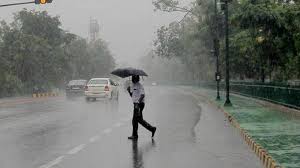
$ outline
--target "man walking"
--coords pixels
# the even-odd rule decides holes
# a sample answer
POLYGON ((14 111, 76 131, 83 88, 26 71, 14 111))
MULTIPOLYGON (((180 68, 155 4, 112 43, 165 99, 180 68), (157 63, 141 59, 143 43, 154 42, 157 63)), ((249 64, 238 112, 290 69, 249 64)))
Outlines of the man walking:
POLYGON ((134 109, 132 123, 133 130, 132 132, 132 136, 128 137, 128 139, 135 140, 139 139, 138 138, 138 125, 139 123, 152 133, 152 138, 153 138, 157 128, 152 126, 143 119, 143 115, 142 113, 145 106, 145 93, 144 88, 140 82, 140 77, 137 75, 134 76, 132 76, 132 86, 127 88, 127 90, 132 98, 133 103, 134 105, 134 109))

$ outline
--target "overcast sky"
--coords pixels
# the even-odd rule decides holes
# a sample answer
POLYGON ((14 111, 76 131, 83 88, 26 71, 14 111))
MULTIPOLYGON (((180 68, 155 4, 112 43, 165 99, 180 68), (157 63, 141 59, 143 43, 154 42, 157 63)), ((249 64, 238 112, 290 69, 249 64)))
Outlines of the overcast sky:
MULTIPOLYGON (((100 32, 102 38, 107 41, 112 52, 118 63, 131 65, 135 64, 137 59, 145 54, 149 50, 154 39, 156 30, 161 26, 180 19, 182 18, 182 14, 178 13, 171 13, 171 14, 159 12, 155 12, 152 4, 152 0, 53 0, 53 4, 41 5, 28 5, 16 7, 17 6, 0 8, 0 19, 11 20, 13 13, 18 11, 24 8, 40 10, 47 10, 52 15, 59 15, 61 19, 64 29, 84 37, 88 37, 88 26, 90 17, 97 19, 100 24, 101 29, 100 32)), ((15 2, 29 1, 27 0, 0 0, 0 4, 15 2)), ((188 0, 180 0, 183 1, 190 1, 188 0)))

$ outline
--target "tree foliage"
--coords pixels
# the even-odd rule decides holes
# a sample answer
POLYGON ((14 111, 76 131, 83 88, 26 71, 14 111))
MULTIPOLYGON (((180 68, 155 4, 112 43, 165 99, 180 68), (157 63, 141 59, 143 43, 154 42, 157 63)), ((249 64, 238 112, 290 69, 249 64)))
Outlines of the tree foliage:
MULTIPOLYGON (((157 30, 157 38, 154 43, 155 48, 155 52, 158 56, 171 59, 174 58, 181 61, 185 66, 186 64, 186 69, 189 74, 185 75, 192 76, 191 81, 196 81, 208 79, 212 79, 214 73, 213 70, 213 59, 211 55, 212 44, 210 36, 211 30, 207 20, 211 18, 206 17, 209 15, 201 15, 207 12, 207 10, 201 7, 196 4, 194 2, 188 10, 187 7, 180 7, 178 2, 166 0, 155 1, 166 9, 168 6, 168 11, 176 11, 177 9, 184 8, 187 15, 186 15, 182 21, 178 22, 174 22, 157 30)), ((160 10, 163 8, 160 7, 156 9, 160 10)))
POLYGON ((114 60, 105 42, 101 40, 91 43, 89 43, 84 39, 74 34, 64 31, 61 27, 61 23, 58 17, 52 17, 46 12, 29 11, 25 9, 15 14, 14 20, 10 25, 2 20, 0 28, 0 58, 2 63, 0 66, 0 81, 1 85, 0 96, 10 96, 15 94, 30 93, 35 88, 42 88, 45 90, 60 86, 70 79, 82 78, 87 79, 96 75, 106 75, 114 66, 114 60))
MULTIPOLYGON (((229 5, 230 52, 231 76, 234 79, 243 80, 245 79, 265 81, 265 80, 274 81, 286 81, 300 78, 300 13, 300 6, 299 1, 239 0, 233 0, 229 5)), ((157 39, 155 44, 155 48, 157 55, 168 58, 179 57, 188 67, 196 69, 194 73, 204 72, 209 74, 208 77, 212 75, 211 71, 214 71, 214 59, 209 52, 213 48, 212 44, 215 34, 220 38, 221 50, 221 71, 224 72, 224 23, 224 15, 219 6, 217 15, 215 14, 213 1, 197 0, 192 3, 191 8, 181 12, 194 11, 180 23, 173 23, 166 27, 160 28, 157 32, 157 39), (200 63, 207 64, 212 64, 209 66, 204 66, 200 63), (199 60, 198 64, 191 64, 199 60), (217 30, 215 26, 219 26, 217 30)), ((177 11, 181 8, 186 9, 186 7, 180 7, 178 1, 170 0, 156 0, 154 3, 156 9, 169 12, 177 11)))
MULTIPOLYGON (((259 67, 259 78, 264 83, 265 79, 272 80, 276 80, 285 81, 291 79, 300 78, 300 72, 298 67, 300 67, 299 56, 300 45, 296 45, 300 42, 298 37, 300 28, 299 25, 299 16, 300 8, 299 4, 294 4, 286 2, 282 2, 274 3, 274 1, 244 1, 243 3, 234 5, 234 7, 240 8, 239 12, 233 13, 231 18, 232 22, 238 23, 234 27, 238 32, 231 34, 233 45, 240 45, 233 40, 240 34, 240 32, 246 31, 250 32, 248 37, 253 40, 251 47, 257 51, 252 53, 250 59, 257 60, 253 64, 253 66, 259 67)), ((233 57, 243 56, 247 54, 239 48, 236 50, 242 51, 238 56, 233 53, 233 57)))

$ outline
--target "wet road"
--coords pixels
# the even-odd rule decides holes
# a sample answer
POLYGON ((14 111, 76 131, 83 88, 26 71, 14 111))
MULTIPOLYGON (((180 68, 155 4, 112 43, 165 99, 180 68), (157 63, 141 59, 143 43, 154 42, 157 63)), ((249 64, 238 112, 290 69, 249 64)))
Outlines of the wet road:
POLYGON ((214 168, 218 167, 231 168, 251 168, 262 167, 259 161, 243 142, 236 130, 225 121, 222 113, 204 103, 190 91, 172 87, 146 87, 147 96, 144 117, 148 122, 158 127, 157 134, 152 141, 150 133, 139 125, 139 140, 135 142, 126 139, 131 133, 131 122, 132 108, 129 97, 121 90, 119 102, 108 103, 102 101, 86 102, 83 97, 68 99, 62 97, 20 101, 13 103, 1 103, 0 114, 0 157, 0 168, 80 168, 84 167, 95 168, 103 167, 110 168, 139 168, 154 167, 163 168, 167 167, 178 168, 186 167, 191 168, 214 168))

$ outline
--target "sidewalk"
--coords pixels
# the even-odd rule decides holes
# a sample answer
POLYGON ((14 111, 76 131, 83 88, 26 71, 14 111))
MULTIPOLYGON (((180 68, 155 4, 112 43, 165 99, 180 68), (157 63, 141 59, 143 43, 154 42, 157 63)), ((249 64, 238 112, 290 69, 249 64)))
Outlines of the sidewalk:
POLYGON ((247 131, 256 142, 264 147, 273 158, 280 164, 286 168, 300 168, 300 125, 299 118, 291 116, 286 113, 276 109, 265 106, 252 99, 241 96, 235 95, 231 95, 231 101, 234 107, 224 107, 223 105, 225 96, 223 92, 220 97, 224 100, 216 101, 215 98, 216 94, 214 90, 210 90, 197 88, 184 88, 187 90, 193 90, 195 94, 202 95, 206 95, 208 99, 216 103, 216 104, 232 115, 238 122, 243 129, 247 131))

